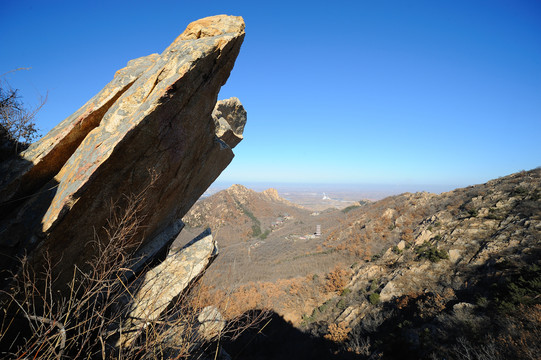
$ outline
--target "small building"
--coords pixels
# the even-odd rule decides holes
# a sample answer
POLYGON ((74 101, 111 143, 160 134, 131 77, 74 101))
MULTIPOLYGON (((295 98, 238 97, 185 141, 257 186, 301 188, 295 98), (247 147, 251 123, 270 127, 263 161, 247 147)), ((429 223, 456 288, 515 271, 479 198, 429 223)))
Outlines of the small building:
POLYGON ((316 229, 315 236, 321 236, 321 225, 317 224, 319 225, 316 225, 316 229))

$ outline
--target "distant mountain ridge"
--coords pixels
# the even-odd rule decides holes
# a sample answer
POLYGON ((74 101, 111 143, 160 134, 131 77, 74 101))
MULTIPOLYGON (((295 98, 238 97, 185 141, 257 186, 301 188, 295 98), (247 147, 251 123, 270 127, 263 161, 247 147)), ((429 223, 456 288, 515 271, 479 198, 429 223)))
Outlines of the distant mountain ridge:
POLYGON ((219 233, 222 240, 222 246, 227 245, 234 241, 247 240, 251 238, 266 237, 262 234, 269 234, 273 223, 279 218, 286 216, 291 217, 307 216, 310 211, 285 199, 281 198, 276 189, 268 189, 262 192, 257 192, 236 183, 230 187, 197 202, 183 219, 188 229, 193 228, 199 230, 206 227, 210 227, 214 233, 219 233))
POLYGON ((293 209, 304 211, 308 211, 301 206, 293 203, 279 196, 276 189, 270 188, 262 192, 257 192, 239 184, 235 184, 227 189, 223 190, 197 202, 183 219, 186 224, 191 227, 220 224, 224 222, 229 222, 241 218, 246 214, 245 209, 260 216, 279 215, 275 212, 285 211, 293 209))

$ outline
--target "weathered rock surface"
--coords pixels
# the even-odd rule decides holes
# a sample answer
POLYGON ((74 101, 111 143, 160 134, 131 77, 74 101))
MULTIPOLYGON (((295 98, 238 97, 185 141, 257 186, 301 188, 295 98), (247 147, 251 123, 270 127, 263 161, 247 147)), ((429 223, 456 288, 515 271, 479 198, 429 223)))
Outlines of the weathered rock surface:
MULTIPOLYGON (((32 144, 16 158, 0 164, 0 171, 3 175, 0 179, 0 197, 6 201, 31 195, 52 178, 63 166, 89 132, 98 126, 104 115, 121 95, 155 62, 159 55, 153 54, 139 59, 131 60, 125 68, 117 71, 112 81, 77 111, 63 121, 38 141, 32 144)), ((3 214, 7 209, 1 208, 3 214)))
POLYGON ((198 333, 203 339, 208 340, 216 339, 224 329, 226 325, 226 322, 219 310, 214 306, 208 306, 203 308, 198 316, 198 320, 199 324, 198 333))
MULTIPOLYGON (((312 322, 305 327, 313 333, 326 334, 324 324, 343 324, 343 328, 351 329, 348 345, 358 353, 384 358, 429 358, 428 354, 438 354, 438 358, 452 358, 456 352, 456 339, 466 335, 479 339, 480 348, 491 346, 495 358, 526 358, 539 353, 539 327, 541 255, 541 168, 514 174, 477 185, 438 195, 418 194, 404 194, 387 198, 361 208, 342 228, 333 240, 347 234, 351 240, 362 239, 365 248, 372 242, 393 240, 387 246, 363 262, 353 264, 351 281, 345 286, 347 290, 315 308, 308 320, 312 322), (492 340, 501 335, 500 340, 492 340)), ((332 333, 329 325, 326 331, 332 333)))
MULTIPOLYGON (((25 198, 23 203, 14 202, 0 214, 0 252, 4 266, 12 259, 26 252, 39 262, 40 254, 46 251, 55 259, 62 259, 58 270, 69 270, 75 263, 84 270, 86 262, 96 255, 93 240, 107 238, 104 229, 110 216, 111 203, 122 209, 127 195, 142 193, 153 178, 152 191, 145 192, 144 207, 139 215, 145 232, 131 241, 146 243, 175 225, 233 158, 232 148, 238 141, 228 144, 217 137, 212 115, 220 88, 227 81, 244 37, 244 21, 239 17, 220 15, 199 20, 193 23, 162 53, 130 61, 127 67, 118 71, 111 83, 74 114, 66 119, 41 140, 25 151, 20 157, 2 165, 0 192, 4 201, 25 198)), ((242 115, 240 120, 226 119, 236 137, 241 136, 246 117, 238 99, 235 103, 237 113, 242 115)), ((64 271, 61 276, 70 276, 71 271, 64 271)))
MULTIPOLYGON (((171 302, 185 291, 190 284, 200 275, 218 254, 218 248, 209 230, 208 229, 181 249, 170 251, 167 257, 162 263, 148 271, 134 286, 136 290, 131 303, 131 309, 127 317, 129 321, 123 326, 124 330, 119 342, 128 347, 140 334, 145 325, 158 319, 171 302)), ((204 334, 210 334, 212 326, 209 322, 209 328, 204 334)))
POLYGON ((515 174, 483 184, 442 194, 426 202, 416 204, 426 208, 427 215, 436 208, 438 212, 422 219, 413 232, 410 245, 401 240, 397 245, 398 253, 389 248, 383 257, 372 264, 359 266, 349 285, 353 289, 365 289, 376 278, 380 287, 380 300, 386 302, 407 295, 432 292, 443 293, 446 288, 464 291, 468 283, 477 282, 481 273, 479 269, 486 271, 499 261, 519 263, 531 258, 534 253, 540 252, 541 236, 535 226, 539 226, 541 219, 540 195, 541 177, 541 170, 536 169, 529 172, 515 174), (423 244, 431 249, 433 256, 421 253, 420 249, 423 244), (436 250, 441 251, 436 256, 436 250))
POLYGON ((235 147, 243 138, 243 132, 247 117, 247 113, 238 98, 233 97, 233 98, 218 101, 212 114, 215 123, 217 136, 223 141, 231 147, 235 147))

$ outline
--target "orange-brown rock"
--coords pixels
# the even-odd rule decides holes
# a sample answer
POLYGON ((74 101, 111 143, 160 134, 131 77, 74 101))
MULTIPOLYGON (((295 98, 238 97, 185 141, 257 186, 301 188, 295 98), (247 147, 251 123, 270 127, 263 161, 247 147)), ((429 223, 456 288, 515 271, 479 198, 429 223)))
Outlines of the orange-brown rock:
POLYGON ((55 259, 61 260, 59 267, 68 277, 74 264, 84 269, 86 262, 95 255, 94 240, 107 238, 104 229, 110 216, 111 203, 121 208, 130 194, 140 194, 154 177, 152 189, 145 192, 144 206, 139 215, 144 231, 134 241, 141 240, 144 245, 173 227, 234 157, 230 146, 218 138, 212 116, 220 88, 228 79, 244 37, 243 18, 221 15, 195 21, 162 53, 131 61, 126 68, 119 70, 111 83, 73 115, 65 120, 40 141, 25 151, 19 159, 4 165, 0 187, 2 201, 10 204, 0 220, 0 253, 4 267, 12 259, 27 252, 36 260, 46 251, 55 259), (10 201, 24 198, 24 203, 10 201))
MULTIPOLYGON (((68 117, 38 141, 34 143, 17 157, 0 164, 0 197, 2 203, 23 197, 30 196, 53 177, 62 167, 89 132, 98 126, 103 116, 115 102, 135 81, 146 70, 155 62, 159 55, 153 54, 148 56, 131 60, 126 67, 117 71, 112 81, 108 84, 103 89, 72 115, 68 117)), ((6 214, 13 206, 2 205, 0 207, 0 214, 6 214)), ((15 205, 17 201, 11 203, 15 205)))

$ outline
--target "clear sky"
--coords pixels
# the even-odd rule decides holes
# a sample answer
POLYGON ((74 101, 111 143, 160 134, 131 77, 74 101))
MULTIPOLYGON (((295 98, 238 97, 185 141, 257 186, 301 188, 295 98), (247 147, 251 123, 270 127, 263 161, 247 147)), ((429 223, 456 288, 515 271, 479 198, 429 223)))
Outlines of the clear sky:
POLYGON ((48 102, 38 116, 38 124, 45 132, 74 112, 111 80, 115 72, 133 58, 163 51, 190 22, 202 17, 219 14, 241 15, 246 21, 246 38, 229 81, 222 89, 220 98, 238 96, 249 112, 244 141, 235 148, 236 158, 219 179, 228 182, 268 182, 331 183, 431 184, 453 187, 478 183, 524 169, 541 166, 541 2, 537 0, 437 1, 242 1, 50 1, 0 0, 0 74, 19 67, 32 67, 30 71, 20 71, 7 76, 11 86, 20 89, 25 101, 31 103, 48 91, 48 102))

